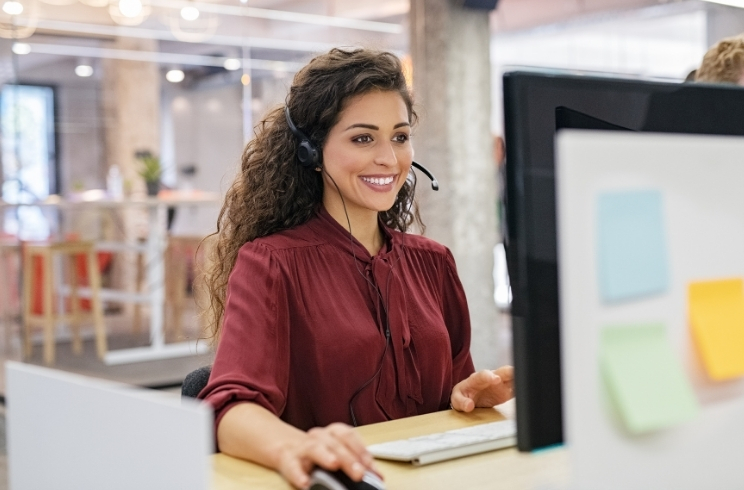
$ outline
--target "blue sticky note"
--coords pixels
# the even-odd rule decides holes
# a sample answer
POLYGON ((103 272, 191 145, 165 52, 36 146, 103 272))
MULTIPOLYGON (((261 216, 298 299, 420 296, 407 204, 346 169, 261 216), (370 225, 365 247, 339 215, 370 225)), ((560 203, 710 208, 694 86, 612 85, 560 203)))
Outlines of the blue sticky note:
POLYGON ((668 271, 663 212, 662 192, 651 190, 643 191, 610 192, 601 194, 598 200, 597 227, 599 279, 600 291, 603 301, 612 302, 634 299, 665 292, 668 285, 668 271))

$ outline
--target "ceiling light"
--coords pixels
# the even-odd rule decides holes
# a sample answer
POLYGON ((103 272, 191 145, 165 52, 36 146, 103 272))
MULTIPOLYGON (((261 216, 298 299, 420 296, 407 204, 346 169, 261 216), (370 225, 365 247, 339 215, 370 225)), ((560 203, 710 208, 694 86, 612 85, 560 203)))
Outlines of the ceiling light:
POLYGON ((10 0, 12 1, 6 1, 2 6, 2 10, 7 14, 12 16, 21 14, 24 9, 23 5, 19 2, 10 0))
POLYGON ((276 79, 281 79, 286 77, 287 73, 286 67, 283 62, 277 61, 273 61, 272 64, 273 69, 272 76, 276 79))
POLYGON ((191 21, 198 19, 200 15, 200 11, 195 7, 191 6, 187 6, 182 8, 180 12, 181 16, 184 20, 191 21))
POLYGON ((166 22, 169 25, 171 33, 176 39, 183 42, 200 43, 205 41, 214 35, 219 24, 219 19, 217 15, 208 11, 204 12, 203 3, 198 9, 192 4, 183 3, 180 5, 186 5, 178 11, 173 11, 165 16, 166 22))
POLYGON ((84 64, 82 64, 75 67, 75 74, 80 77, 89 77, 93 74, 93 70, 92 66, 84 64))
POLYGON ((242 66, 242 62, 238 59, 232 58, 228 58, 224 61, 224 65, 223 65, 226 70, 232 71, 240 69, 242 66))
POLYGON ((29 44, 25 43, 14 43, 12 47, 13 54, 14 53, 18 55, 25 55, 30 53, 31 51, 31 47, 29 44))
POLYGON ((142 13, 143 7, 141 0, 120 0, 118 4, 119 10, 124 17, 130 18, 134 18, 138 16, 142 13))
POLYGON ((250 84, 251 82, 251 77, 247 74, 243 74, 241 77, 241 81, 242 85, 246 86, 250 84))
POLYGON ((174 70, 169 70, 166 74, 166 80, 172 83, 177 83, 182 82, 185 76, 183 71, 179 69, 172 69, 174 70))

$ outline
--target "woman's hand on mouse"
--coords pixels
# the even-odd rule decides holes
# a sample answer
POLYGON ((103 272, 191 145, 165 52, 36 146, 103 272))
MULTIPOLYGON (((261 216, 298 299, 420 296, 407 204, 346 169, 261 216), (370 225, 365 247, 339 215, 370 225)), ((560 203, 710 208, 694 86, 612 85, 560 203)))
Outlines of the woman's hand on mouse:
POLYGON ((340 469, 355 481, 360 481, 364 475, 365 471, 370 469, 379 474, 375 469, 373 459, 356 431, 350 426, 340 423, 335 423, 326 427, 310 429, 300 442, 288 445, 281 451, 278 466, 279 472, 294 486, 298 488, 306 488, 309 483, 309 475, 315 465, 334 471, 340 469))
POLYGON ((460 382, 453 388, 450 400, 453 409, 463 412, 471 412, 475 407, 486 408, 503 403, 513 398, 513 366, 504 366, 495 370, 487 370, 477 371, 464 380, 460 382))

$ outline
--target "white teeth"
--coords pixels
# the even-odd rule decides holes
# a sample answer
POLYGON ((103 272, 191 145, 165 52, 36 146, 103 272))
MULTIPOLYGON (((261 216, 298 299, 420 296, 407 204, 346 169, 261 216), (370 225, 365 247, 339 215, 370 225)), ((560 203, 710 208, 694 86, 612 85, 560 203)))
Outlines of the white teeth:
POLYGON ((395 178, 391 176, 391 177, 380 178, 376 178, 362 177, 362 179, 366 182, 376 185, 386 185, 392 183, 394 179, 395 178))

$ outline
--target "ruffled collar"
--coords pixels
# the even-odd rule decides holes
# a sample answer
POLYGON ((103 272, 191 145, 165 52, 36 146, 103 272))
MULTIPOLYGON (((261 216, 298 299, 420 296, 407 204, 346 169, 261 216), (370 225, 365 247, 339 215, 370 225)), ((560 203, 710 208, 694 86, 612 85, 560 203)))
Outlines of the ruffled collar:
POLYGON ((379 227, 383 235, 383 245, 378 253, 373 257, 363 245, 343 226, 330 215, 323 205, 320 205, 315 218, 307 224, 326 241, 335 246, 353 255, 358 259, 364 262, 370 262, 375 258, 392 258, 388 256, 397 256, 402 242, 401 233, 396 233, 386 225, 378 218, 379 227))

